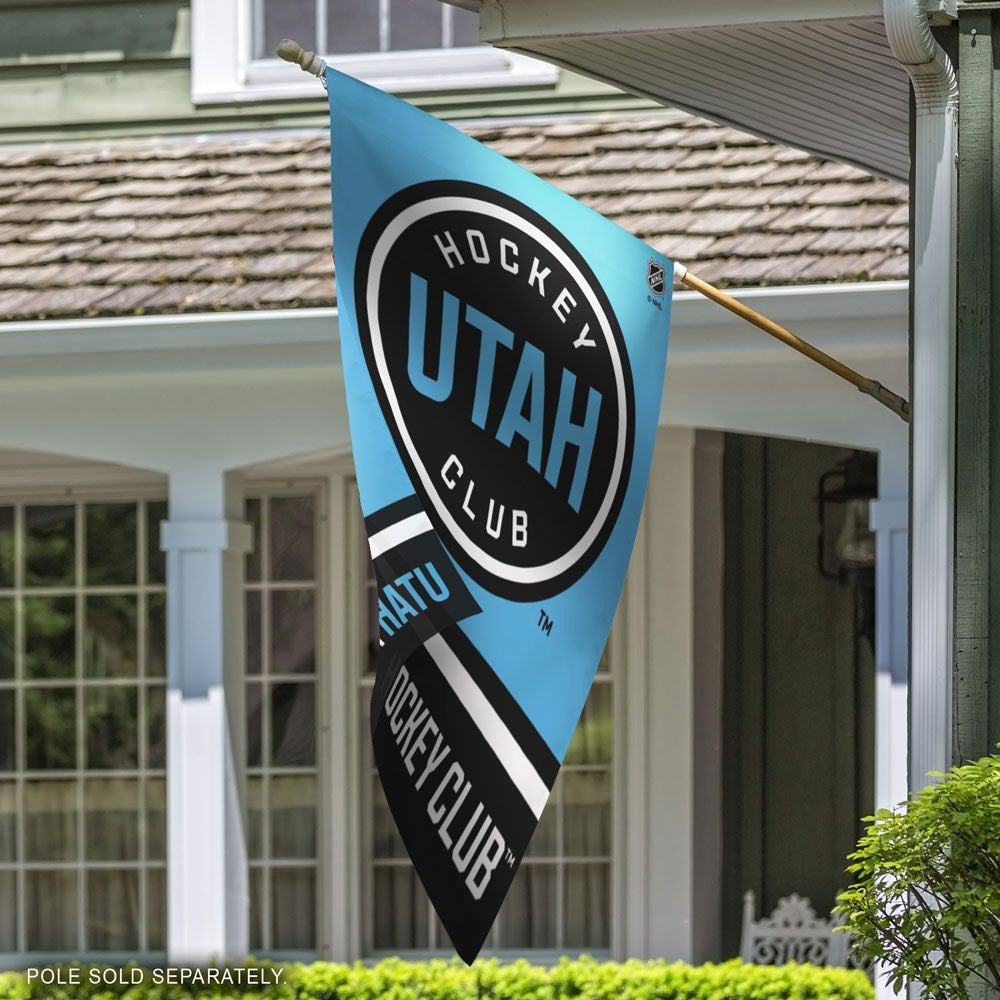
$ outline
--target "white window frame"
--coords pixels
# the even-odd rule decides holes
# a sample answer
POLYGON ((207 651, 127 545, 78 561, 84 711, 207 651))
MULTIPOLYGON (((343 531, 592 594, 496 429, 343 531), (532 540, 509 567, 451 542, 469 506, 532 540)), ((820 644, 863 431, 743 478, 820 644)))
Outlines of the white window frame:
MULTIPOLYGON (((167 500, 166 485, 128 471, 92 473, 92 466, 81 468, 51 466, 26 471, 12 470, 5 473, 4 484, 0 489, 0 505, 15 505, 22 509, 15 524, 18 550, 23 543, 23 507, 35 505, 77 506, 89 503, 149 503, 167 500)), ((165 781, 166 767, 151 769, 140 744, 138 767, 127 771, 88 771, 77 761, 75 780, 79 782, 77 808, 79 818, 85 815, 83 782, 89 777, 120 776, 141 781, 139 810, 142 847, 140 859, 123 862, 92 862, 85 860, 82 850, 73 862, 29 862, 21 858, 7 867, 17 873, 17 935, 19 947, 25 943, 26 927, 24 876, 28 870, 74 870, 82 882, 87 871, 105 868, 145 871, 166 866, 167 860, 149 859, 146 843, 145 812, 147 805, 145 783, 163 771, 165 781)), ((88 950, 43 952, 20 950, 0 953, 0 969, 20 968, 32 964, 80 962, 123 963, 130 960, 149 965, 164 961, 166 951, 140 950, 134 953, 88 950)), ((76 543, 74 584, 61 589, 73 592, 79 605, 87 593, 102 591, 79 581, 83 580, 79 539, 76 543)), ((146 940, 148 929, 148 904, 146 879, 140 879, 141 942, 146 940)), ((107 588, 111 590, 166 594, 166 584, 150 584, 147 580, 141 584, 107 588)), ((144 576, 146 522, 140 516, 138 529, 137 572, 144 576)), ((85 887, 78 886, 77 938, 82 942, 85 932, 85 887)), ((139 733, 145 734, 144 718, 147 710, 145 697, 137 698, 139 733)), ((19 792, 18 841, 24 843, 24 815, 19 792)), ((19 767, 6 775, 22 787, 27 770, 19 767)), ((135 688, 139 693, 148 690, 144 671, 138 671, 135 688)), ((139 623, 138 657, 145 658, 143 625, 139 623)), ((66 681, 80 692, 87 686, 76 676, 66 681)), ((19 698, 26 683, 22 675, 13 682, 19 698)), ((22 596, 33 594, 34 589, 16 585, 13 591, 22 596)), ((76 655, 80 657, 82 636, 78 634, 76 655)), ((83 837, 83 824, 78 824, 77 839, 83 837)), ((76 708, 78 717, 82 709, 79 698, 76 708)), ((169 686, 166 675, 162 686, 169 686)))
MULTIPOLYGON (((326 849, 330 836, 329 825, 332 807, 329 798, 328 766, 331 755, 328 745, 330 727, 327 714, 330 703, 329 633, 331 625, 327 609, 328 571, 329 480, 321 475, 290 475, 282 477, 276 473, 266 477, 248 478, 243 485, 243 504, 249 499, 263 500, 292 496, 311 496, 315 503, 315 570, 311 587, 315 601, 316 667, 313 677, 315 704, 316 757, 313 765, 275 768, 263 751, 260 765, 243 764, 245 776, 262 779, 264 790, 262 820, 263 858, 248 858, 251 892, 253 873, 258 870, 270 871, 276 868, 311 867, 315 869, 316 899, 316 948, 298 951, 264 946, 258 955, 276 961, 308 962, 328 957, 331 916, 329 894, 330 867, 326 849), (276 859, 271 853, 269 806, 266 788, 275 776, 313 774, 316 781, 316 856, 311 859, 276 859)), ((295 581, 289 584, 272 580, 264 563, 269 551, 265 524, 262 518, 260 536, 261 575, 257 581, 243 580, 244 601, 250 591, 261 593, 262 617, 267 620, 265 594, 288 588, 307 589, 307 581, 295 581)), ((261 644, 262 668, 255 682, 275 684, 278 676, 265 667, 269 653, 261 644)), ((272 916, 268 913, 264 918, 268 937, 273 938, 272 916)), ((270 887, 266 887, 260 905, 269 907, 271 899, 270 887)), ((243 685, 250 683, 244 658, 243 685)), ((265 722, 262 739, 269 741, 265 722)), ((270 622, 265 633, 269 639, 270 622)))
MULTIPOLYGON (((253 0, 191 0, 191 98, 195 105, 321 97, 317 82, 295 66, 277 59, 252 59, 253 0)), ((336 56, 327 60, 332 67, 394 94, 479 88, 551 85, 558 81, 558 68, 530 57, 489 46, 463 47, 336 56)))

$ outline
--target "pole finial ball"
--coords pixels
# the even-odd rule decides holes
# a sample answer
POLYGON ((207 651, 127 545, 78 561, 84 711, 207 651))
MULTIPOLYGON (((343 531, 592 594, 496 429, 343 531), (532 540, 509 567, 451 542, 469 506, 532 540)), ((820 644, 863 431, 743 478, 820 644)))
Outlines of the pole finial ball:
POLYGON ((290 39, 282 39, 276 49, 276 54, 283 60, 296 64, 305 71, 322 79, 326 72, 327 67, 325 61, 312 51, 307 51, 298 43, 290 39))
POLYGON ((299 63, 301 57, 304 53, 301 45, 293 40, 287 38, 280 40, 275 53, 282 59, 289 62, 299 63))

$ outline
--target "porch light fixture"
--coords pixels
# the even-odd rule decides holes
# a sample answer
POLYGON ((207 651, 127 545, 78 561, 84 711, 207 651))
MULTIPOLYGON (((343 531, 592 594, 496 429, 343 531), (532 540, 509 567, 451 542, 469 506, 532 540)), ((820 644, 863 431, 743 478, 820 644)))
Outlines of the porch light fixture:
POLYGON ((875 552, 875 537, 869 526, 869 504, 877 495, 877 460, 874 453, 855 451, 820 476, 816 499, 818 510, 817 533, 817 555, 819 572, 823 577, 855 589, 855 633, 873 645, 874 640, 875 552), (834 534, 828 508, 835 504, 841 509, 839 525, 834 534))

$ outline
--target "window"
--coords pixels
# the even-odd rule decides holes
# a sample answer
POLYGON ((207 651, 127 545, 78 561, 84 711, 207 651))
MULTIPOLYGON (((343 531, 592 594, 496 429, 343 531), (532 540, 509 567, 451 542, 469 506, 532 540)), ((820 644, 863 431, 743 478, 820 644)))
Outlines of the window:
POLYGON ((408 50, 429 50, 478 45, 478 15, 434 0, 291 0, 253 0, 253 57, 258 60, 271 58, 278 41, 285 37, 294 38, 306 47, 331 57, 408 50))
POLYGON ((192 0, 192 99, 196 104, 322 96, 316 81, 274 56, 275 46, 285 36, 319 52, 334 67, 389 91, 404 93, 491 87, 554 84, 558 71, 549 64, 478 42, 478 15, 435 0, 192 0))
POLYGON ((140 499, 62 500, 26 502, 0 501, 0 952, 92 953, 96 952, 161 953, 165 948, 165 672, 165 572, 157 525, 167 515, 164 501, 140 499))
POLYGON ((317 952, 319 854, 318 849, 319 799, 317 757, 317 606, 319 493, 261 490, 252 492, 246 502, 246 516, 254 530, 254 545, 246 563, 246 664, 248 848, 250 867, 250 948, 256 953, 317 952))
MULTIPOLYGON (((613 684, 611 666, 606 652, 551 796, 484 950, 494 951, 603 952, 611 947, 613 684)), ((451 944, 413 869, 389 811, 374 764, 370 745, 368 715, 378 642, 376 583, 370 561, 365 557, 362 578, 366 581, 367 653, 357 678, 362 742, 361 762, 364 923, 361 943, 366 956, 383 952, 451 950, 451 944)))

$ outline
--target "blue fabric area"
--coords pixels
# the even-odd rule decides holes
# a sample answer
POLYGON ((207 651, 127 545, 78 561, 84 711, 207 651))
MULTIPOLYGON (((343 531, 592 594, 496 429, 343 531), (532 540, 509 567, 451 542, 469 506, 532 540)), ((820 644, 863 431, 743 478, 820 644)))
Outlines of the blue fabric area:
MULTIPOLYGON (((672 263, 615 224, 457 130, 402 101, 330 69, 327 78, 331 109, 331 148, 336 266, 342 355, 355 460, 363 509, 368 513, 415 492, 382 414, 361 348, 354 299, 354 279, 359 240, 373 214, 391 195, 418 182, 454 179, 490 186, 520 201, 550 221, 583 255, 608 298, 624 334, 635 391, 635 438, 630 480, 617 522, 599 557, 581 578, 558 596, 523 603, 498 597, 462 573, 482 612, 461 625, 527 714, 558 759, 563 758, 581 712, 609 632, 626 571, 644 497, 660 409, 670 316, 672 263), (651 260, 665 268, 666 287, 655 308, 647 276, 651 260), (538 627, 539 602, 555 625, 548 635, 538 627)), ((519 429, 514 417, 504 434, 522 433, 530 443, 531 429, 519 429)), ((448 389, 422 374, 429 394, 448 389)), ((490 328, 488 336, 501 345, 507 333, 490 328)), ((536 449, 532 451, 542 476, 547 471, 536 449)))

